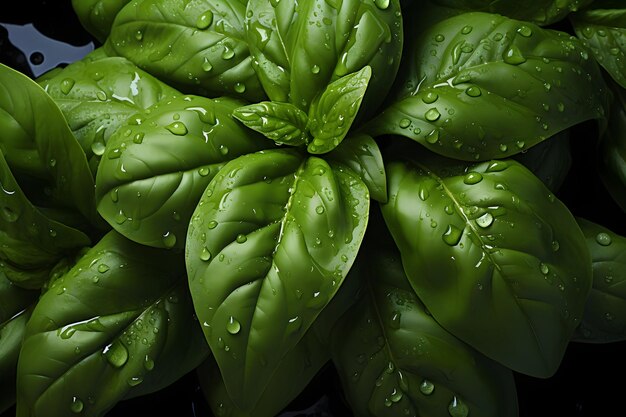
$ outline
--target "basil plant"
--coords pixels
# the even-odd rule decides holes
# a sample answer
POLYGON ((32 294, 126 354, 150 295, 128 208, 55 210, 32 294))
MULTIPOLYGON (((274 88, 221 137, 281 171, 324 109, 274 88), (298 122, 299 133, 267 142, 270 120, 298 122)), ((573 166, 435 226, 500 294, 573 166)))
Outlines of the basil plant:
POLYGON ((626 5, 616 0, 556 0, 496 2, 479 0, 125 0, 71 1, 78 20, 97 42, 94 50, 79 60, 32 79, 0 63, 0 412, 10 410, 18 417, 106 416, 121 401, 163 390, 193 371, 204 397, 215 416, 274 417, 305 391, 322 369, 334 368, 342 395, 355 417, 413 416, 512 417, 520 415, 514 374, 548 379, 557 372, 570 343, 608 343, 626 340, 626 256, 626 239, 561 200, 561 187, 575 168, 569 147, 582 123, 596 126, 593 150, 605 189, 626 211, 626 5))

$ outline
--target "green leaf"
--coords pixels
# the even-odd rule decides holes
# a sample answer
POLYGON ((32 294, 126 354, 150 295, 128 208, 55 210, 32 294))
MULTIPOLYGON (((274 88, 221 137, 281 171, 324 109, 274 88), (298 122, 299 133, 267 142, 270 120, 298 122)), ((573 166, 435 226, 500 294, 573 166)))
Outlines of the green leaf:
POLYGON ((613 78, 621 87, 626 88, 626 5, 623 1, 609 0, 596 0, 592 7, 571 15, 571 21, 577 36, 585 42, 598 62, 613 78))
POLYGON ((439 154, 457 159, 472 161, 506 157, 516 154, 569 127, 590 119, 600 119, 604 117, 608 96, 598 65, 581 42, 564 32, 543 29, 532 24, 509 19, 498 15, 482 13, 466 13, 434 24, 415 38, 415 44, 405 52, 402 73, 397 80, 397 98, 378 116, 360 130, 374 136, 393 134, 405 136, 439 154))
POLYGON ((570 13, 580 9, 592 2, 594 0, 526 0, 504 1, 482 0, 433 0, 437 4, 468 11, 476 11, 496 13, 518 19, 531 21, 539 25, 549 25, 563 19, 570 13))
POLYGON ((333 361, 337 367, 348 403, 357 417, 384 416, 394 417, 399 415, 445 417, 454 416, 517 417, 517 397, 512 372, 479 353, 443 329, 427 311, 415 294, 407 279, 398 253, 387 232, 371 234, 369 228, 365 242, 353 269, 347 278, 361 280, 364 286, 360 301, 341 318, 332 335, 332 347, 333 361))
POLYGON ((137 0, 129 3, 118 13, 104 47, 109 55, 124 56, 157 78, 185 92, 212 97, 226 95, 238 96, 254 102, 265 99, 265 94, 253 69, 244 26, 245 3, 235 0, 199 0, 191 2, 187 0, 137 0))
POLYGON ((363 0, 347 0, 342 2, 319 0, 312 0, 276 2, 272 0, 249 0, 247 7, 245 24, 248 42, 253 59, 252 63, 267 95, 273 101, 290 102, 307 112, 314 99, 326 89, 328 85, 346 75, 360 71, 367 66, 371 67, 371 80, 359 117, 367 118, 376 112, 381 103, 381 98, 387 95, 399 66, 403 42, 402 17, 398 0, 383 1, 363 0))
POLYGON ((0 414, 15 403, 15 383, 17 363, 23 335, 26 324, 31 312, 31 307, 37 300, 38 292, 25 290, 14 285, 5 275, 0 272, 0 414))
POLYGON ((95 59, 89 56, 82 60, 74 62, 51 76, 47 76, 37 81, 55 101, 63 113, 71 129, 89 161, 94 173, 110 136, 132 116, 169 97, 181 94, 140 69, 127 59, 118 57, 95 59))
POLYGON ((624 283, 626 279, 626 238, 618 235, 604 227, 588 220, 581 218, 576 218, 583 231, 591 256, 593 272, 593 286, 587 301, 583 318, 573 338, 573 341, 593 343, 606 343, 622 341, 626 340, 626 293, 624 283))
POLYGON ((49 269, 60 259, 70 253, 91 244, 90 238, 80 231, 61 224, 45 216, 37 208, 32 205, 17 183, 1 151, 0 153, 0 272, 7 275, 11 281, 16 282, 25 287, 36 288, 40 287, 47 277, 49 269))
POLYGON ((233 116, 244 124, 245 126, 258 132, 280 145, 285 144, 295 146, 306 144, 308 141, 307 127, 308 117, 304 112, 292 104, 288 103, 272 102, 264 102, 260 103, 248 105, 235 109, 233 116))
POLYGON ((434 318, 446 329, 487 356, 516 371, 538 377, 549 377, 556 372, 574 330, 580 321, 591 284, 591 261, 582 232, 567 207, 550 192, 531 172, 515 161, 493 161, 470 165, 426 155, 414 156, 404 149, 402 160, 387 165, 389 202, 381 206, 385 220, 401 252, 403 263, 411 284, 434 318))
POLYGON ((193 309, 184 278, 184 263, 181 257, 169 252, 134 244, 112 230, 81 258, 67 274, 55 281, 39 300, 28 322, 18 364, 17 389, 17 416, 67 416, 76 413, 92 416, 102 416, 119 401, 138 392, 152 392, 170 384, 196 367, 206 358, 207 349, 197 321, 193 320, 193 309))
POLYGON ((99 213, 118 231, 131 240, 149 246, 167 248, 183 248, 190 218, 205 188, 223 165, 235 157, 260 150, 271 145, 267 140, 239 124, 231 115, 233 110, 241 106, 242 102, 231 98, 209 99, 198 96, 182 96, 155 104, 144 115, 120 128, 110 138, 96 177, 96 190, 99 213))
POLYGON ((360 71, 344 76, 329 84, 321 94, 313 100, 309 112, 309 130, 314 140, 306 147, 310 153, 317 154, 327 153, 338 146, 347 134, 355 119, 369 83, 372 72, 370 66, 366 66, 360 71))
POLYGON ((67 207, 74 207, 84 216, 95 224, 100 224, 101 220, 95 211, 94 194, 94 182, 84 154, 69 128, 60 109, 39 85, 26 76, 0 63, 0 123, 3 133, 0 137, 0 149, 12 171, 25 173, 46 180, 52 188, 53 195, 67 207))
POLYGON ((521 163, 526 167, 546 185, 553 192, 557 192, 566 179, 572 165, 572 156, 570 150, 570 134, 569 129, 559 133, 532 147, 525 152, 515 155, 514 159, 521 163))
POLYGON ((127 4, 132 0, 72 0, 72 7, 83 28, 84 28, 101 43, 104 43, 110 32, 111 27, 118 12, 127 4))
POLYGON ((354 172, 343 166, 314 157, 305 158, 295 150, 271 150, 243 156, 228 163, 209 184, 192 218, 187 239, 186 256, 190 287, 197 315, 225 380, 226 387, 234 403, 242 409, 253 409, 284 355, 294 348, 321 311, 334 296, 356 256, 367 224, 369 201, 367 188, 354 172))
POLYGON ((612 105, 607 128, 604 132, 600 140, 599 151, 599 173, 602 181, 616 203, 626 212, 626 90, 614 84, 613 90, 615 98, 612 105))
POLYGON ((361 180, 366 184, 373 199, 380 202, 387 202, 387 189, 385 169, 381 152, 376 142, 372 137, 364 134, 355 134, 350 136, 331 152, 326 155, 327 158, 341 163, 347 166, 360 176, 361 180))

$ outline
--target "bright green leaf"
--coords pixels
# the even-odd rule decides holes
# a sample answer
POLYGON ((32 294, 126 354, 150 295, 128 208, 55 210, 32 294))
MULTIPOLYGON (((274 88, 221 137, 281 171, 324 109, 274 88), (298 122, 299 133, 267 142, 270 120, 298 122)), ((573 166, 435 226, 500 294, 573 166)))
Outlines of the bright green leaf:
POLYGON ((279 144, 283 144, 295 146, 306 144, 308 141, 307 127, 308 117, 302 110, 290 103, 272 102, 263 102, 236 108, 232 115, 247 127, 256 131, 279 144))

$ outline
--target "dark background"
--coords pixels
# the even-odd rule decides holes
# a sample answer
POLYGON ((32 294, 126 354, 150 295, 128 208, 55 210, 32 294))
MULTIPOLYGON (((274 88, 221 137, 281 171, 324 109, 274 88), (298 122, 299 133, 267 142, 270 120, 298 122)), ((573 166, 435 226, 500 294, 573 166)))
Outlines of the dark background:
MULTIPOLYGON (((626 384, 621 377, 626 374, 626 342, 607 344, 591 344, 571 343, 556 374, 549 379, 538 379, 519 374, 515 375, 520 406, 520 417, 568 417, 624 415, 623 398, 626 392, 626 384)), ((46 65, 64 65, 72 62, 69 58, 79 52, 99 46, 96 40, 84 31, 74 14, 69 1, 20 0, 11 4, 11 9, 0 10, 0 62, 33 77, 46 65), (32 24, 37 31, 51 39, 61 41, 66 45, 47 44, 47 49, 20 48, 13 45, 3 24, 32 24), (28 56, 23 53, 23 49, 28 50, 28 56)), ((597 137, 596 122, 585 122, 571 130, 571 140, 573 164, 567 179, 557 195, 576 216, 581 216, 605 226, 626 237, 626 217, 603 187, 596 170, 595 152, 597 137)), ((168 388, 158 393, 122 402, 108 413, 106 417, 120 417, 130 415, 170 416, 175 417, 212 416, 199 390, 193 371, 168 388)), ((341 396, 337 377, 332 367, 327 366, 314 380, 306 391, 290 405, 280 417, 347 417, 352 416, 341 396)), ((561 22, 557 28, 572 32, 567 22, 561 22)), ((14 416, 14 408, 0 417, 14 416)))

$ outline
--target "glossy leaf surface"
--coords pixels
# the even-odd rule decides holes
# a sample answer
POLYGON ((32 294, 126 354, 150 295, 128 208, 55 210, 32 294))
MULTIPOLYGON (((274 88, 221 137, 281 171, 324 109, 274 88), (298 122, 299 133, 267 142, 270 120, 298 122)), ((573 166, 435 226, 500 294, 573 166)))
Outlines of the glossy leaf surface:
POLYGON ((333 331, 332 340, 333 361, 338 369, 349 404, 357 417, 384 416, 429 416, 438 417, 461 416, 517 416, 517 401, 512 372, 479 353, 442 328, 425 309, 408 282, 397 250, 388 232, 369 229, 361 252, 348 279, 362 280, 363 286, 360 301, 343 316, 333 331))
POLYGON ((472 161, 506 157, 516 154, 569 127, 586 120, 604 117, 607 97, 606 89, 598 66, 581 42, 564 32, 543 29, 532 24, 485 13, 466 13, 442 21, 419 33, 413 44, 404 54, 405 60, 397 81, 397 98, 383 112, 364 127, 363 131, 374 136, 393 134, 405 136, 439 154, 457 159, 472 161))
POLYGON ((140 69, 130 61, 121 57, 107 57, 95 59, 90 54, 82 60, 77 61, 50 76, 44 76, 38 82, 55 101, 63 113, 70 127, 86 156, 94 173, 111 135, 132 116, 168 97, 180 95, 177 91, 140 69))
POLYGON ((586 305, 583 319, 573 339, 575 341, 595 343, 608 343, 626 340, 626 292, 624 283, 626 282, 626 238, 618 235, 602 226, 585 219, 577 218, 579 224, 584 232, 589 250, 591 254, 593 273, 593 286, 586 305))
POLYGON ((149 246, 168 248, 183 248, 190 218, 203 192, 211 180, 226 162, 240 155, 251 153, 272 146, 271 142, 239 124, 231 115, 232 111, 241 106, 242 102, 231 98, 209 99, 198 96, 181 96, 154 105, 138 119, 119 129, 110 139, 96 178, 96 189, 99 213, 118 231, 133 241, 149 246))
POLYGON ((613 78, 621 87, 626 88, 626 3, 618 0, 596 0, 591 7, 573 15, 571 20, 577 35, 581 39, 588 45, 597 61, 613 78))
POLYGON ((247 127, 260 133, 279 144, 284 144, 294 146, 302 145, 308 142, 307 128, 308 118, 307 114, 294 105, 289 103, 271 102, 260 102, 262 103, 251 104, 235 109, 232 115, 247 127))
POLYGON ((573 331, 580 322, 587 296, 591 287, 591 261, 582 233, 571 213, 531 172, 513 160, 487 162, 468 166, 424 154, 420 159, 406 157, 414 162, 392 162, 387 165, 389 200, 382 208, 385 220, 401 252, 404 266, 412 286, 433 316, 443 327, 487 356, 516 371, 538 377, 549 377, 557 370, 573 331))
POLYGON ((68 273, 55 281, 49 290, 42 295, 28 322, 18 364, 17 389, 17 416, 67 416, 76 413, 92 416, 101 416, 123 398, 132 396, 134 390, 148 391, 159 389, 170 384, 198 365, 207 356, 198 322, 192 320, 193 310, 184 279, 184 265, 180 256, 164 251, 137 245, 112 231, 86 253, 68 273))
POLYGON ((365 185, 351 170, 315 157, 305 157, 296 151, 271 150, 241 157, 228 163, 209 184, 192 218, 186 248, 186 259, 191 291, 197 315, 225 380, 226 387, 234 403, 242 409, 253 409, 284 355, 294 347, 337 291, 356 256, 367 224, 369 201, 369 194, 365 185))
POLYGON ((260 101, 266 97, 253 69, 244 26, 245 4, 237 0, 201 0, 191 2, 187 0, 138 0, 130 3, 119 12, 105 46, 109 54, 124 56, 161 80, 177 87, 182 91, 212 97, 226 95, 238 96, 251 101, 260 101))

